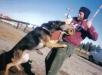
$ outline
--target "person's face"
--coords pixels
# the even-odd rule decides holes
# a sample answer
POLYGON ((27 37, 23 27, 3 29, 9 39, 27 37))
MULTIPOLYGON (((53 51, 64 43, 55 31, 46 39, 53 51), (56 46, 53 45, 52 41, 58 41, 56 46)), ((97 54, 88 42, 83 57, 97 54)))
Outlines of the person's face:
POLYGON ((84 13, 83 12, 79 12, 78 16, 78 20, 83 20, 84 18, 84 13))

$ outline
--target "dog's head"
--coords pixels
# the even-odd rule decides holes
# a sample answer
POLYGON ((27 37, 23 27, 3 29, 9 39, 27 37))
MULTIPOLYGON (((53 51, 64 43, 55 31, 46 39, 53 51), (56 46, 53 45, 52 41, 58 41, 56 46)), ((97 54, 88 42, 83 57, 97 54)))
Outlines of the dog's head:
POLYGON ((63 30, 62 27, 63 26, 65 25, 65 22, 61 21, 50 21, 47 23, 42 24, 42 27, 45 27, 47 29, 51 32, 53 32, 57 30, 63 30))

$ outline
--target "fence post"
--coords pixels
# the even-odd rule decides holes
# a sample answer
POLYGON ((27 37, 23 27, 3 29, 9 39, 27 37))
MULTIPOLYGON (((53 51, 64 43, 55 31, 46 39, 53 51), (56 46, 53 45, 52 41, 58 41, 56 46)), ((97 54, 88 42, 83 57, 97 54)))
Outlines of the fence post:
POLYGON ((28 26, 26 23, 26 26, 23 31, 25 32, 28 26))
POLYGON ((21 23, 17 22, 17 26, 16 29, 18 29, 20 24, 21 23))

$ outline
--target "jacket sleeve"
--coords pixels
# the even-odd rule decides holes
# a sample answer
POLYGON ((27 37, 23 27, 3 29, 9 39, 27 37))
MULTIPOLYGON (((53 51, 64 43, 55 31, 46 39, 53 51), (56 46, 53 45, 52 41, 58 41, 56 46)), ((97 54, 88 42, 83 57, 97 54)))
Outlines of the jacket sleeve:
POLYGON ((91 27, 87 29, 87 36, 88 38, 93 40, 96 41, 98 37, 98 33, 96 32, 94 27, 92 25, 91 27))

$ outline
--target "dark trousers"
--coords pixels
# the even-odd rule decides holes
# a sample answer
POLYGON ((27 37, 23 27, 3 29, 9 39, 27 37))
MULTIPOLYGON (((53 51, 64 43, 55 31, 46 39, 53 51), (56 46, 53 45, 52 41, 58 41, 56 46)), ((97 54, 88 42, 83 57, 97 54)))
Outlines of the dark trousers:
POLYGON ((63 63, 65 59, 65 58, 70 57, 74 50, 74 47, 70 44, 66 42, 61 42, 67 44, 67 47, 65 48, 54 48, 50 51, 46 57, 45 61, 46 71, 46 75, 56 75, 63 63))

